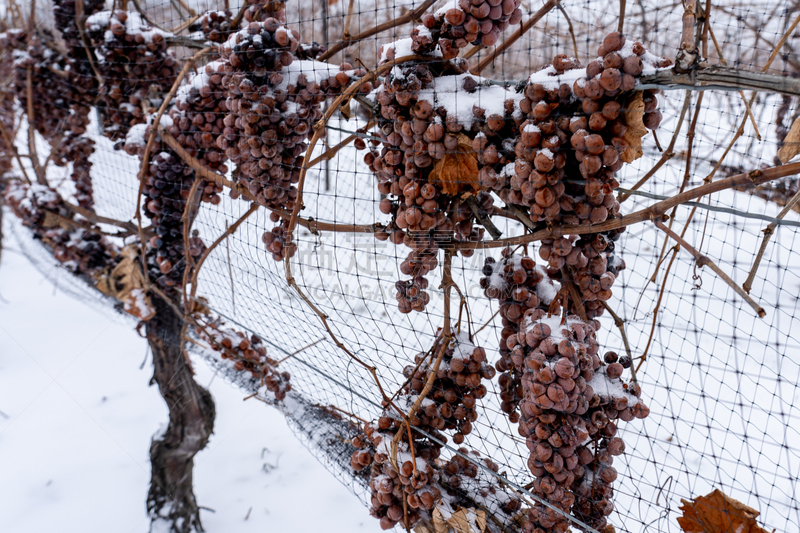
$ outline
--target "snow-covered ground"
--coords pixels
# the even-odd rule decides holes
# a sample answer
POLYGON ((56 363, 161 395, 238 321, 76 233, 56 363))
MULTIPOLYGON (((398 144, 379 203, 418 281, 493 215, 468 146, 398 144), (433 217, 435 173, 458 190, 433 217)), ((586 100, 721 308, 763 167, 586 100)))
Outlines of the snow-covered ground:
MULTIPOLYGON (((7 533, 39 533, 47 531, 93 533, 149 531, 144 502, 150 477, 149 452, 150 438, 167 421, 167 410, 155 386, 148 386, 153 367, 149 357, 145 363, 146 342, 135 333, 134 324, 111 310, 76 300, 42 275, 17 249, 13 239, 7 239, 0 267, 0 531, 7 533)), ((204 362, 196 362, 197 380, 212 391, 217 407, 215 430, 208 447, 195 458, 195 486, 204 524, 208 532, 295 531, 362 532, 381 531, 360 501, 326 471, 292 434, 280 412, 253 400, 242 402, 243 392, 216 376, 204 362)), ((66 283, 66 271, 58 275, 66 283)))

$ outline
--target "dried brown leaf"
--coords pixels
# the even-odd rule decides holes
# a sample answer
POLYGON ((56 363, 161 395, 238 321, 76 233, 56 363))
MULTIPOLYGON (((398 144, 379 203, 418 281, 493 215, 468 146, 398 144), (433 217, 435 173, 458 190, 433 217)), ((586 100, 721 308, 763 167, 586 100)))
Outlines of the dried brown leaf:
POLYGON ((95 279, 97 288, 102 292, 122 302, 125 311, 141 320, 146 321, 152 318, 155 314, 155 310, 145 288, 145 281, 139 258, 139 245, 132 244, 125 247, 121 253, 122 258, 119 262, 111 271, 98 274, 95 279))
POLYGON ((462 508, 450 514, 449 518, 445 518, 439 507, 435 507, 433 514, 433 522, 435 533, 484 533, 486 530, 486 512, 482 510, 477 510, 469 508, 462 508))
POLYGON ((641 92, 637 92, 635 97, 628 102, 624 116, 627 130, 623 138, 628 143, 628 148, 621 155, 622 162, 629 163, 643 156, 642 143, 642 138, 649 132, 643 123, 643 118, 645 106, 641 92))
POLYGON ((800 117, 794 121, 777 154, 780 161, 784 164, 786 163, 800 152, 800 117))
POLYGON ((440 188, 443 193, 455 196, 461 191, 470 189, 475 192, 480 191, 480 184, 478 176, 478 162, 473 149, 471 140, 465 134, 458 134, 458 144, 456 152, 447 154, 437 162, 429 177, 429 181, 440 188))
POLYGON ((759 515, 758 511, 728 496, 716 488, 709 495, 697 497, 694 501, 683 500, 680 508, 683 512, 683 516, 676 518, 684 533, 767 533, 756 522, 755 518, 759 515))

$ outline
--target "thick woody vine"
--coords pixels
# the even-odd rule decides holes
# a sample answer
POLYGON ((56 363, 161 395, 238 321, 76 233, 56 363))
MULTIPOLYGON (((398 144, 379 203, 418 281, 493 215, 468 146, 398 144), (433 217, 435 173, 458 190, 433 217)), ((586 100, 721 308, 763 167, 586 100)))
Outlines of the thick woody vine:
MULTIPOLYGON (((321 320, 337 347, 372 374, 386 411, 353 439, 352 469, 368 473, 373 514, 383 527, 435 527, 445 512, 481 513, 499 528, 532 532, 603 529, 613 508, 614 457, 625 451, 616 423, 648 416, 639 385, 622 379, 633 358, 602 350, 598 332, 615 280, 624 266, 615 244, 627 225, 649 221, 738 291, 761 316, 763 310, 720 269, 667 226, 665 213, 681 203, 729 188, 762 183, 800 171, 798 162, 713 181, 625 216, 619 211, 616 171, 641 155, 641 138, 661 123, 656 89, 641 90, 641 81, 671 76, 670 62, 648 53, 644 45, 616 32, 609 34, 586 67, 564 54, 515 85, 479 77, 480 71, 559 2, 551 1, 474 67, 467 60, 479 50, 497 44, 502 31, 522 21, 519 0, 456 2, 429 14, 430 0, 401 18, 344 39, 328 50, 287 28, 283 2, 253 0, 236 14, 216 10, 193 18, 211 45, 180 65, 170 46, 176 36, 151 26, 139 11, 102 11, 100 2, 57 1, 56 21, 67 48, 61 49, 49 31, 29 27, 2 33, 3 69, 14 80, 2 103, 2 169, 8 174, 12 157, 21 161, 7 130, 14 122, 8 102, 16 98, 27 118, 34 178, 9 181, 5 202, 65 266, 123 304, 123 309, 144 321, 151 345, 166 355, 155 362, 157 380, 171 408, 170 431, 153 445, 153 483, 148 504, 153 520, 166 519, 186 530, 199 527, 199 510, 191 492, 191 455, 175 475, 157 449, 177 450, 183 442, 180 426, 192 425, 197 446, 203 447, 213 427, 213 400, 193 381, 183 345, 187 338, 217 352, 234 371, 247 372, 279 402, 292 391, 291 378, 270 355, 261 337, 235 330, 210 313, 197 293, 199 270, 214 249, 260 207, 268 209, 276 226, 261 237, 270 255, 285 264, 286 281, 321 320), (441 266, 445 318, 432 346, 403 370, 404 385, 393 393, 380 382, 376 368, 365 363, 332 333, 325 316, 294 280, 291 263, 298 224, 313 231, 363 232, 409 249, 396 282, 399 312, 421 312, 430 301, 428 275, 441 266), (303 219, 303 185, 309 168, 339 150, 352 141, 376 177, 386 223, 356 226, 303 219), (85 135, 92 106, 104 116, 103 134, 140 160, 137 224, 95 215, 90 159, 95 143, 85 135), (527 443, 532 503, 499 481, 498 465, 469 449, 468 441, 480 412, 476 407, 497 373, 501 407, 527 443), (481 281, 487 297, 498 302, 502 330, 499 347, 476 347, 462 294, 457 320, 451 316, 452 258, 501 247, 500 257, 487 257, 481 281), (370 70, 322 62, 360 39, 420 18, 407 39, 383 45, 379 64, 370 70), (252 203, 244 215, 208 245, 191 226, 203 201, 216 206, 225 190, 252 203), (367 126, 321 156, 311 157, 330 119, 354 98, 373 111, 367 126), (76 206, 47 184, 49 160, 73 166, 76 206), (526 233, 504 237, 491 220, 498 215, 520 221, 526 233), (52 154, 43 162, 36 157, 34 131, 51 144, 52 154), (191 420, 175 421, 178 398, 192 398, 191 420), (188 388, 177 392, 169 385, 177 374, 187 378, 188 388), (521 245, 538 242, 539 262, 521 245), (119 236, 138 236, 138 242, 121 246, 119 236), (116 234, 103 233, 100 223, 119 226, 116 234), (153 95, 165 95, 155 111, 153 95), (500 360, 486 360, 496 348, 500 360)), ((684 38, 679 76, 698 67, 684 38)))

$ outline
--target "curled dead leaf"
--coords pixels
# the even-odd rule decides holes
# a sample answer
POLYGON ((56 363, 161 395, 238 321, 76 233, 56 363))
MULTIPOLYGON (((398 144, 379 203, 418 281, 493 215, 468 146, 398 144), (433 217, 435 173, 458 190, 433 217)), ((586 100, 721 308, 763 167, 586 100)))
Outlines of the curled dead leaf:
POLYGON ((676 518, 684 533, 767 533, 756 522, 755 518, 759 515, 758 511, 728 496, 716 488, 710 494, 696 498, 693 502, 682 499, 682 506, 683 516, 676 518))
POLYGON ((627 130, 623 138, 628 143, 628 148, 621 155, 622 162, 629 163, 643 156, 642 143, 642 138, 649 132, 643 123, 643 119, 645 106, 641 92, 637 92, 635 96, 628 102, 624 116, 627 130))
POLYGON ((800 116, 793 123, 788 133, 780 147, 777 153, 779 160, 784 164, 790 160, 800 152, 800 116))
POLYGON ((145 288, 145 282, 139 258, 139 245, 131 244, 122 249, 120 261, 110 272, 106 270, 95 276, 96 287, 102 292, 122 302, 124 311, 144 321, 150 320, 155 314, 155 310, 145 288))
POLYGON ((444 514, 438 505, 433 512, 433 522, 435 533, 484 533, 486 530, 486 512, 482 510, 477 510, 470 508, 462 508, 450 514, 446 519, 444 514))
POLYGON ((455 153, 449 153, 437 162, 430 174, 429 181, 440 188, 443 193, 454 196, 463 191, 470 190, 477 193, 480 189, 480 184, 478 176, 479 169, 477 159, 470 139, 465 134, 457 134, 458 145, 455 153))

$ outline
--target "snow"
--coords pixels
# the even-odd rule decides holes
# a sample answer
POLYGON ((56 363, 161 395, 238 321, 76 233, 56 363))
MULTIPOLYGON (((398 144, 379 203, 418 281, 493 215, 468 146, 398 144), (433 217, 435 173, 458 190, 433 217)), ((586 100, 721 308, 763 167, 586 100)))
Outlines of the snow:
POLYGON ((586 383, 592 387, 593 392, 603 397, 607 397, 611 399, 626 398, 629 402, 629 407, 637 404, 640 400, 626 391, 623 387, 623 382, 618 378, 613 380, 606 375, 606 366, 602 366, 595 371, 594 377, 586 383), (635 403, 633 400, 637 400, 635 403))
POLYGON ((542 275, 543 280, 536 285, 535 293, 545 305, 550 305, 557 294, 561 287, 560 283, 554 280, 550 280, 546 273, 546 269, 542 266, 537 264, 535 268, 542 275))
MULTIPOLYGON (((57 282, 53 286, 19 252, 6 221, 6 236, 0 268, 0 501, 0 528, 5 533, 124 531, 134 533, 149 532, 145 503, 150 477, 149 442, 167 420, 167 410, 155 386, 147 386, 153 370, 150 358, 140 370, 147 344, 134 330, 135 323, 109 308, 92 303, 92 298, 75 299, 63 291, 71 282, 69 274, 60 269, 47 272, 57 282)), ((252 399, 243 403, 244 392, 230 385, 203 363, 195 360, 196 379, 213 393, 217 411, 214 432, 206 449, 195 458, 194 481, 198 503, 215 511, 201 510, 201 518, 208 532, 295 531, 299 533, 325 531, 336 533, 382 531, 362 503, 323 468, 297 440, 280 412, 252 399), (314 502, 315 513, 309 513, 300 494, 314 502)), ((14 217, 6 210, 6 220, 14 217)))
POLYGON ((514 108, 517 109, 519 102, 524 96, 499 85, 489 85, 487 79, 467 73, 459 75, 435 78, 431 84, 419 92, 418 100, 424 100, 429 102, 435 107, 443 106, 449 116, 455 116, 465 129, 470 129, 477 119, 473 112, 473 105, 484 108, 486 117, 495 114, 505 117, 505 100, 514 100, 514 108), (473 78, 478 82, 478 86, 473 93, 466 93, 463 89, 464 80, 468 77, 473 78))
MULTIPOLYGON (((157 28, 152 28, 143 20, 138 12, 134 11, 128 11, 125 23, 126 31, 130 35, 141 34, 147 43, 151 41, 156 34, 166 37, 172 35, 157 28)), ((116 16, 110 11, 102 11, 92 15, 86 19, 85 25, 88 31, 97 31, 104 28, 108 28, 115 23, 120 23, 116 16)), ((104 34, 105 41, 110 42, 116 39, 110 30, 106 30, 104 34)))
POLYGON ((562 84, 566 84, 572 87, 575 81, 579 80, 586 77, 586 68, 578 68, 565 71, 563 74, 557 76, 555 67, 550 65, 530 75, 529 80, 530 83, 540 84, 548 90, 558 89, 562 84))

